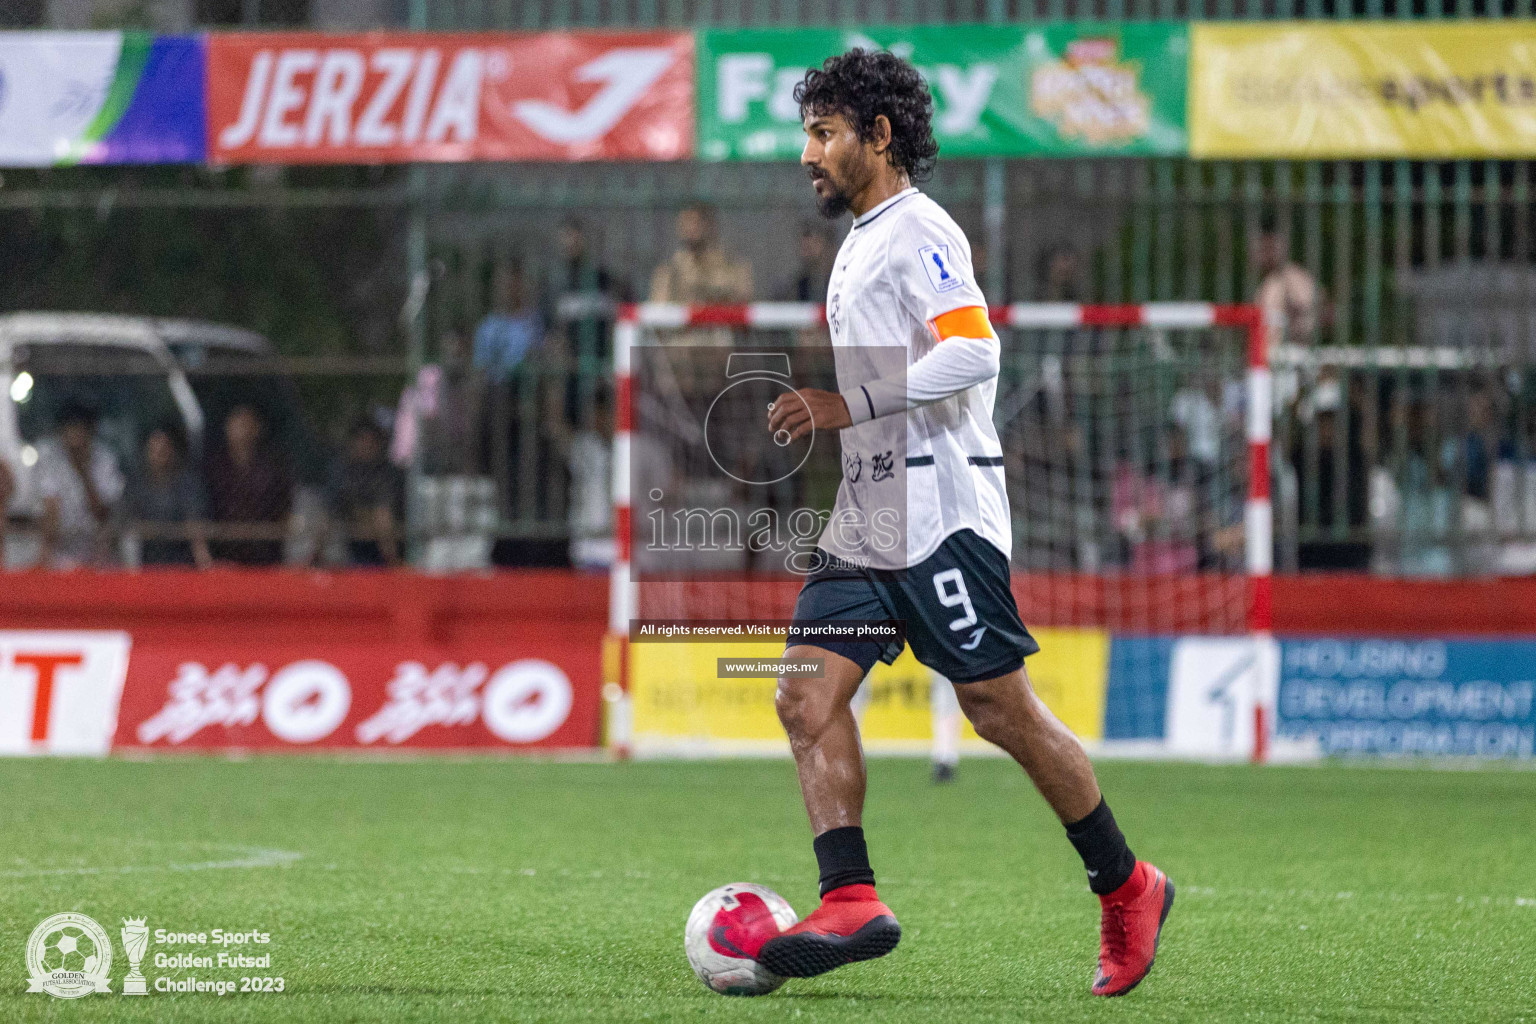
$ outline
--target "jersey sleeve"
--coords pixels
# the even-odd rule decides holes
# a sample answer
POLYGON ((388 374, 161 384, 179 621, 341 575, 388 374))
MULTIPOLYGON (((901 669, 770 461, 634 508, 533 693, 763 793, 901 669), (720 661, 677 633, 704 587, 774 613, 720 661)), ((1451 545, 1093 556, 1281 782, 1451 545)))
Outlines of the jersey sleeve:
POLYGON ((911 314, 930 326, 943 314, 968 307, 986 308, 986 300, 975 277, 969 244, 957 225, 943 211, 919 209, 908 215, 891 235, 889 261, 897 291, 911 314))
POLYGON ((943 212, 915 211, 892 232, 887 263, 897 296, 909 315, 921 319, 935 339, 943 342, 916 359, 901 373, 873 380, 842 393, 853 425, 944 399, 998 375, 1001 346, 988 321, 984 296, 974 278, 969 246, 962 232, 943 212))

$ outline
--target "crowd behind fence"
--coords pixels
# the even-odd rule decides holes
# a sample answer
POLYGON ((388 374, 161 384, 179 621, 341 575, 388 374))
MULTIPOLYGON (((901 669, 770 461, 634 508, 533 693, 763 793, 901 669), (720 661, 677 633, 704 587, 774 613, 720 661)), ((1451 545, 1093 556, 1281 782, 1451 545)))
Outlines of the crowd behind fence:
MULTIPOLYGON (((678 211, 667 235, 675 248, 646 267, 621 271, 605 259, 591 220, 568 215, 541 247, 440 247, 427 306, 426 363, 415 372, 398 356, 311 358, 232 367, 211 359, 184 365, 187 395, 145 354, 120 352, 96 367, 67 344, 40 347, 5 369, 19 433, 0 480, 9 508, 5 565, 414 565, 440 570, 516 565, 602 566, 611 556, 609 493, 614 308, 628 299, 722 304, 757 299, 822 302, 837 237, 814 220, 797 226, 791 258, 753 266, 714 208, 695 202, 678 211)), ((1390 311, 1391 332, 1344 325, 1360 308, 1321 282, 1307 253, 1308 219, 1260 208, 1250 231, 1225 247, 1254 283, 1250 296, 1274 323, 1276 564, 1280 570, 1347 570, 1420 576, 1536 573, 1536 440, 1530 360, 1536 333, 1536 276, 1518 266, 1454 261, 1400 274, 1390 311)), ((1232 568, 1243 481, 1233 445, 1241 424, 1240 363, 1207 362, 1198 385, 1105 395, 1105 380, 1141 381, 1137 360, 1167 366, 1170 339, 1140 328, 1118 337, 1119 362, 1105 362, 1102 332, 1006 337, 996 419, 1009 461, 1018 568, 1081 571, 1179 571, 1232 568)), ((1026 292, 1033 300, 1072 301, 1104 293, 1106 265, 1067 241, 1039 251, 1026 292)), ((718 342, 762 340, 718 327, 703 333, 718 342)))

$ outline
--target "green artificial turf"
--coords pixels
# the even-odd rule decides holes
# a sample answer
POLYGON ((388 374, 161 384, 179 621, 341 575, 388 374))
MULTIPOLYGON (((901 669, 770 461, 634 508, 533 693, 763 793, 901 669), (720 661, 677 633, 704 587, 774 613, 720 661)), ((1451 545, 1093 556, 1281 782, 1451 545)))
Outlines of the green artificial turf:
POLYGON ((814 905, 816 869, 790 763, 779 761, 607 764, 431 760, 386 763, 302 758, 140 761, 0 761, 0 1021, 781 1021, 1536 1021, 1536 772, 1351 766, 1249 768, 1118 762, 1100 764, 1103 785, 1136 852, 1165 868, 1179 887, 1154 974, 1124 1000, 1096 1000, 1087 994, 1096 946, 1096 906, 1064 834, 1016 768, 1000 760, 965 761, 955 785, 932 787, 921 761, 872 760, 866 826, 882 895, 900 917, 905 936, 895 953, 750 1000, 719 997, 697 983, 683 957, 680 932, 693 901, 712 886, 743 879, 774 886, 804 914, 814 905), (147 916, 150 928, 269 931, 272 971, 189 971, 207 979, 281 974, 284 994, 118 996, 126 963, 116 932, 128 916, 147 916), (25 991, 24 943, 41 918, 67 909, 93 916, 114 936, 113 994, 66 1001, 25 991))

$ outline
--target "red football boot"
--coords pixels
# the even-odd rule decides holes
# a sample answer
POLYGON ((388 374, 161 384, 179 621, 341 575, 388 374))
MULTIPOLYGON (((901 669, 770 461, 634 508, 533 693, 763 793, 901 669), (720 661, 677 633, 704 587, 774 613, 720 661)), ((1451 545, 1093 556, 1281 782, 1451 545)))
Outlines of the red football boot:
POLYGON ((1176 889, 1164 873, 1150 863, 1138 861, 1129 879, 1112 893, 1101 896, 1101 944, 1097 973, 1091 990, 1094 995, 1113 997, 1123 995, 1135 987, 1150 971, 1154 963, 1162 926, 1173 904, 1176 889))
POLYGON ((1094 979, 1094 995, 1123 995, 1139 985, 1157 958, 1157 944, 1163 934, 1163 923, 1174 906, 1174 885, 1161 870, 1139 859, 1126 882, 1108 895, 1098 898, 1104 911, 1098 926, 1098 974, 1094 979))
POLYGON ((874 885, 854 884, 840 887, 825 894, 819 907, 804 920, 765 942, 755 959, 770 971, 785 977, 808 977, 821 974, 843 965, 884 956, 896 947, 902 931, 890 909, 878 898, 874 885))

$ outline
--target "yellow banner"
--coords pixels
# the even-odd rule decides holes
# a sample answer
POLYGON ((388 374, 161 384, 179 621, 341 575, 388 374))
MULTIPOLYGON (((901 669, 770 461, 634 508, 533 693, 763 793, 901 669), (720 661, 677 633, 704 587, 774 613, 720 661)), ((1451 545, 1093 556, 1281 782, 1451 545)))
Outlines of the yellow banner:
MULTIPOLYGON (((718 644, 696 643, 638 643, 630 645, 635 744, 639 750, 772 751, 788 749, 774 709, 775 679, 718 679, 718 658, 776 658, 782 654, 782 642, 718 644)), ((1080 738, 1101 739, 1108 668, 1109 635, 1101 630, 1041 629, 1033 631, 1043 650, 1028 660, 1029 676, 1042 699, 1080 738)), ((931 738, 930 671, 917 662, 909 647, 893 665, 877 664, 870 674, 868 700, 863 712, 862 736, 872 750, 921 749, 931 738)), ((962 739, 981 743, 967 722, 962 739)))
POLYGON ((1455 23, 1303 23, 1195 24, 1191 32, 1189 127, 1192 156, 1203 158, 1297 157, 1302 158, 1392 157, 1429 158, 1536 156, 1536 21, 1492 20, 1455 23))

